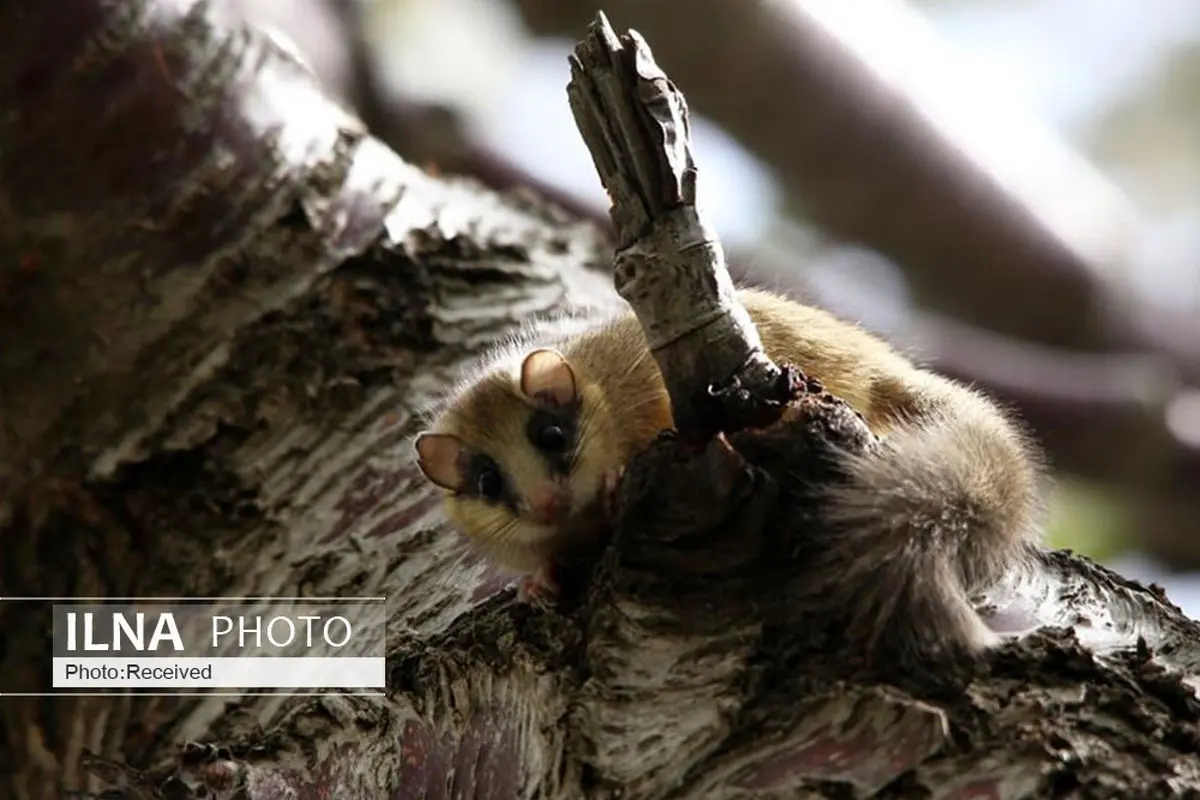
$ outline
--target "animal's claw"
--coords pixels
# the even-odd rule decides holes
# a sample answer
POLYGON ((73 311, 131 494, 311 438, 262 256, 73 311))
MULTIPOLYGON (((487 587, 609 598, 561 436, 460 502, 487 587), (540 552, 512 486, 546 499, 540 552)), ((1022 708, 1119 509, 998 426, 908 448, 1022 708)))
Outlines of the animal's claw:
POLYGON ((549 568, 538 569, 534 574, 523 576, 518 585, 517 596, 520 602, 541 606, 549 605, 555 601, 559 593, 559 587, 549 568))

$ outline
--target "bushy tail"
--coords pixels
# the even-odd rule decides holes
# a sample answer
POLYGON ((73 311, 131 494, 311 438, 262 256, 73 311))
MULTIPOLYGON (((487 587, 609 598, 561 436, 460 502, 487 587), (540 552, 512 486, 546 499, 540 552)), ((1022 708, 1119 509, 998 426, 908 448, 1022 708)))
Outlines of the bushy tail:
POLYGON ((1039 533, 1039 458, 1024 436, 989 400, 957 384, 921 373, 920 392, 910 392, 897 406, 897 424, 872 452, 842 457, 848 480, 828 489, 824 515, 831 538, 818 566, 827 599, 850 616, 848 634, 874 651, 881 648, 900 656, 972 655, 997 642, 997 637, 978 617, 967 598, 1018 565, 1039 533))

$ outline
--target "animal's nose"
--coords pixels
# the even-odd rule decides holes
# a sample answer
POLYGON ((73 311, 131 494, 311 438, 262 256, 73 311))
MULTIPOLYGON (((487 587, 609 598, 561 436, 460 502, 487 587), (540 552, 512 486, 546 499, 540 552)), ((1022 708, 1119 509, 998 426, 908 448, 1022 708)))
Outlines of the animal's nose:
POLYGON ((554 484, 546 484, 537 488, 531 496, 529 504, 532 518, 540 524, 557 524, 565 517, 570 508, 570 496, 566 487, 554 484))

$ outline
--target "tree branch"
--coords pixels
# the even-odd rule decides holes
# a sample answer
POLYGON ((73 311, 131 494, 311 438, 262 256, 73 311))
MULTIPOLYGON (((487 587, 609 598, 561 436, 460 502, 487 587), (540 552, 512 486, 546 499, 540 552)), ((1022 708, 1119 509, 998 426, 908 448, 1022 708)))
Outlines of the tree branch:
POLYGON ((737 298, 720 243, 694 202, 696 177, 685 100, 656 65, 644 41, 633 31, 619 39, 602 13, 571 58, 572 76, 567 91, 574 117, 612 202, 611 215, 618 239, 614 274, 617 291, 635 310, 669 390, 677 428, 688 433, 727 430, 773 421, 797 390, 795 371, 779 369, 764 353, 757 331, 737 298))
MULTIPOLYGON (((615 301, 607 271, 608 247, 595 231, 535 202, 495 196, 469 181, 436 179, 401 161, 330 103, 286 53, 217 13, 216 6, 138 0, 116 3, 79 0, 53 5, 24 0, 0 9, 0 92, 8 112, 0 122, 0 273, 13 279, 0 294, 0 576, 0 596, 387 595, 395 631, 437 631, 503 585, 447 530, 430 536, 437 505, 407 457, 418 414, 445 385, 451 368, 516 328, 524 316, 583 302, 615 301), (37 267, 14 274, 8 267, 31 254, 37 267)), ((83 749, 141 766, 174 756, 169 745, 197 738, 244 739, 259 725, 295 726, 289 742, 303 742, 311 761, 261 771, 306 787, 319 780, 336 796, 379 796, 362 764, 395 761, 402 741, 361 742, 357 719, 414 717, 413 704, 350 700, 107 697, 15 698, 7 693, 48 691, 49 604, 0 602, 0 776, 2 796, 35 799, 90 785, 78 762, 83 749)), ((398 774, 380 765, 379 782, 398 774)))

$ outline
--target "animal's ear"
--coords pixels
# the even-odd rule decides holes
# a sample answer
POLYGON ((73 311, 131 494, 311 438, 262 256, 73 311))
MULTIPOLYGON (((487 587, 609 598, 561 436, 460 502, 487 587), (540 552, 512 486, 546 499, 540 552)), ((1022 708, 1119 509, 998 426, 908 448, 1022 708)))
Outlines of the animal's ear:
POLYGON ((459 491, 465 482, 464 467, 466 461, 463 444, 459 438, 451 434, 423 433, 416 438, 415 443, 418 465, 425 477, 437 486, 452 491, 459 491))
POLYGON ((527 397, 545 400, 560 406, 569 405, 577 400, 577 387, 575 373, 568 360, 559 352, 551 349, 540 349, 530 352, 525 358, 521 366, 520 391, 527 397))

